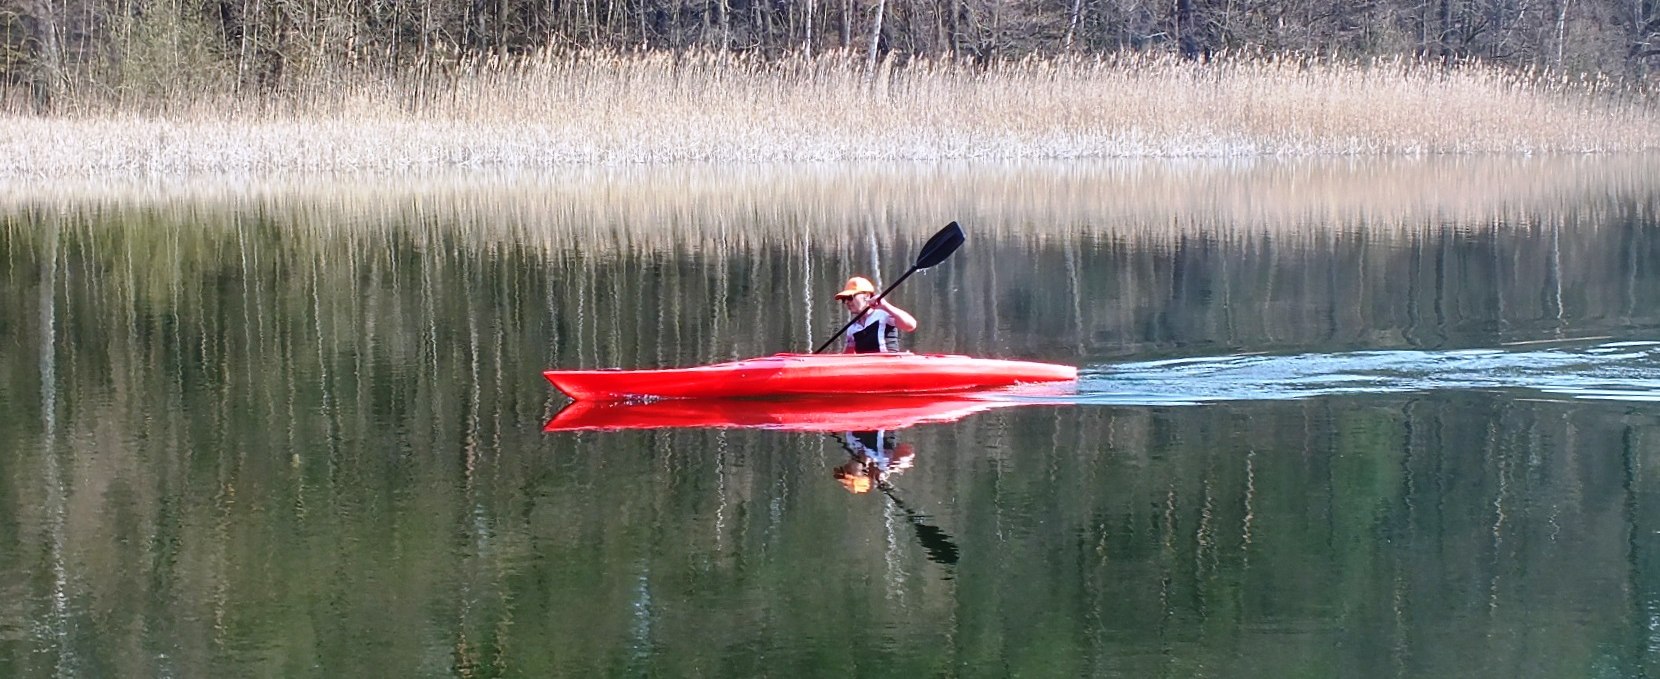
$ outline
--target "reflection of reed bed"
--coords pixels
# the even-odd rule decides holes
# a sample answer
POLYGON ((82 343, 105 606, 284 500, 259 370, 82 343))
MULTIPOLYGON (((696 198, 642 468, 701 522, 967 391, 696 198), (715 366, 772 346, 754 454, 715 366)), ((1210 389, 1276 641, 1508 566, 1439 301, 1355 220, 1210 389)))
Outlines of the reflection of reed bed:
MULTIPOLYGON (((1044 355, 1135 352, 1161 340, 1137 334, 1161 303, 1185 289, 1212 289, 1215 298, 1162 323, 1203 327, 1219 341, 1270 338, 1296 347, 1321 335, 1330 322, 1295 315, 1309 299, 1360 300, 1387 294, 1407 278, 1478 265, 1490 256, 1502 288, 1500 317, 1515 318, 1516 337, 1532 337, 1528 319, 1555 317, 1564 284, 1598 289, 1577 313, 1596 317, 1641 314, 1621 293, 1640 272, 1641 248, 1593 232, 1634 219, 1653 219, 1653 160, 1612 157, 1344 163, 1316 162, 1039 164, 1003 167, 943 166, 908 174, 893 169, 855 177, 839 171, 739 172, 716 180, 685 169, 592 173, 526 182, 475 177, 385 184, 196 185, 179 193, 114 192, 92 200, 52 199, 53 211, 15 201, 0 230, 12 247, 38 248, 56 223, 100 284, 150 309, 184 304, 214 279, 258 281, 246 309, 280 299, 322 302, 293 313, 327 319, 331 342, 369 345, 412 365, 453 322, 432 319, 507 316, 534 305, 545 318, 512 320, 505 331, 550 338, 530 345, 560 347, 554 354, 522 357, 530 365, 671 365, 815 345, 837 322, 822 296, 851 270, 893 276, 937 225, 957 216, 969 227, 970 243, 949 271, 917 279, 905 292, 915 311, 943 320, 930 330, 930 345, 973 351, 1012 328, 991 326, 1007 310, 1026 309, 1034 337, 1076 337, 1075 346, 1034 348, 1044 355), (1501 237, 1504 253, 1447 263, 1424 258, 1454 239, 1501 237), (950 320, 950 290, 991 301, 985 318, 950 320), (468 309, 432 308, 465 286, 483 286, 461 297, 468 309), (1238 311, 1265 302, 1285 307, 1264 317, 1238 311), (771 320, 762 326, 735 320, 763 307, 771 320), (638 299, 643 281, 654 281, 650 299, 638 299), (512 271, 505 283, 478 280, 512 271)), ((1393 300, 1334 305, 1349 327, 1370 327, 1363 316, 1402 317, 1393 300)), ((1424 278, 1412 303, 1435 308, 1439 283, 1424 278)), ((1471 300, 1497 293, 1471 289, 1471 300)))
MULTIPOLYGON (((851 271, 892 278, 950 212, 951 197, 932 196, 926 181, 863 182, 864 191, 826 188, 833 176, 805 186, 813 193, 792 205, 780 198, 710 193, 683 205, 663 191, 608 188, 593 206, 571 198, 547 209, 522 185, 380 192, 340 189, 337 200, 286 194, 84 204, 0 219, 0 250, 28 259, 56 246, 61 270, 93 282, 112 304, 166 319, 185 309, 212 324, 232 319, 258 338, 279 329, 321 354, 377 355, 397 366, 425 366, 459 348, 502 359, 502 366, 632 367, 686 365, 815 346, 844 319, 826 297, 851 271), (234 312, 195 306, 237 288, 234 312), (659 207, 631 205, 621 195, 645 196, 659 207)), ((1645 266, 1654 239, 1630 224, 1652 221, 1660 199, 1645 183, 1655 176, 1602 161, 1586 167, 1569 160, 1460 170, 1476 179, 1431 181, 1400 169, 1403 197, 1374 211, 1321 207, 1321 198, 1273 220, 1217 198, 1174 209, 1132 186, 1120 196, 1085 183, 1050 203, 998 205, 999 193, 986 188, 962 217, 971 241, 949 264, 911 281, 901 293, 905 306, 930 321, 921 348, 1070 361, 1193 347, 1444 346, 1465 342, 1549 337, 1578 323, 1630 326, 1654 323, 1645 266), (1483 185, 1486 176, 1521 185, 1473 199, 1457 187, 1483 185), (1422 207, 1412 201, 1433 189, 1441 198, 1422 207), (1535 176, 1554 173, 1563 178, 1536 186, 1535 176)), ((1307 195, 1303 178, 1327 175, 1293 168, 1219 192, 1254 197, 1283 182, 1286 196, 1307 195)), ((13 318, 38 316, 32 297, 24 295, 13 318)), ((1004 178, 1007 185, 1049 191, 1052 185, 1004 178)), ((110 314, 73 314, 79 322, 103 322, 110 314)), ((40 277, 14 263, 20 281, 40 277)), ((125 336, 121 328, 90 337, 125 336)), ((1247 207, 1276 205, 1267 197, 1247 207)))
MULTIPOLYGON (((1656 214, 1655 161, 1636 157, 1392 161, 1123 162, 867 168, 868 174, 827 167, 774 172, 759 167, 712 176, 685 168, 376 182, 212 183, 76 194, 72 189, 0 199, 0 251, 38 259, 55 237, 60 270, 86 280, 133 319, 104 313, 66 314, 80 324, 197 315, 197 323, 233 323, 257 338, 285 332, 303 362, 336 352, 424 369, 460 350, 499 358, 501 366, 680 366, 816 345, 843 320, 824 297, 852 271, 891 278, 943 222, 960 218, 971 240, 949 265, 913 280, 902 293, 906 306, 931 321, 922 347, 1037 358, 1132 355, 1169 348, 1174 337, 1201 337, 1217 346, 1301 347, 1324 341, 1384 347, 1452 342, 1488 322, 1504 322, 1508 338, 1535 339, 1570 319, 1648 319, 1644 270, 1650 240, 1624 225, 1656 214), (236 289, 226 310, 196 306, 236 289)), ((22 295, 13 318, 37 318, 34 296, 22 295)), ((126 337, 120 326, 88 333, 95 338, 126 337)), ((39 278, 14 262, 19 281, 39 278)))
POLYGON ((1521 157, 1499 156, 1371 160, 1320 159, 1059 161, 1055 162, 684 166, 636 168, 580 168, 536 173, 444 174, 382 178, 299 177, 250 182, 226 177, 162 183, 112 181, 0 183, 0 215, 31 211, 154 214, 173 224, 198 224, 208 229, 258 214, 296 243, 382 236, 393 231, 465 247, 526 247, 548 254, 641 251, 713 251, 806 244, 867 249, 873 236, 885 242, 925 236, 948 221, 961 220, 973 238, 1022 238, 1096 232, 1155 242, 1192 234, 1220 237, 1271 232, 1282 238, 1320 238, 1328 230, 1364 228, 1377 236, 1419 234, 1449 226, 1533 222, 1617 200, 1654 195, 1660 184, 1660 155, 1628 155, 1521 157))
POLYGON ((1660 142, 1660 119, 1649 93, 1614 81, 1573 79, 1480 66, 1444 67, 1398 60, 1358 64, 1263 58, 1220 58, 1204 64, 1162 56, 1038 59, 981 67, 946 60, 884 67, 872 77, 846 54, 764 61, 739 56, 585 55, 475 61, 451 70, 410 73, 359 72, 320 79, 259 98, 209 86, 125 103, 104 89, 86 87, 69 94, 59 117, 11 116, 0 123, 0 173, 61 175, 77 173, 308 170, 386 171, 446 167, 512 167, 681 162, 1122 157, 1220 157, 1399 154, 1583 152, 1654 149, 1660 142))

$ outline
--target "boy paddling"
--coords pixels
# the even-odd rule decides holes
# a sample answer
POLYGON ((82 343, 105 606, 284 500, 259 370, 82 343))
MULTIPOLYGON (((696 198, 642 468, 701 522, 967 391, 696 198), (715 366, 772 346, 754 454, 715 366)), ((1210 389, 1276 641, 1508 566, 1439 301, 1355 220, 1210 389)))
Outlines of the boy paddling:
POLYGON ((858 276, 848 279, 845 289, 835 295, 855 319, 845 332, 846 341, 844 353, 896 352, 900 350, 898 332, 915 332, 918 323, 912 315, 883 298, 875 300, 877 289, 868 279, 858 276))

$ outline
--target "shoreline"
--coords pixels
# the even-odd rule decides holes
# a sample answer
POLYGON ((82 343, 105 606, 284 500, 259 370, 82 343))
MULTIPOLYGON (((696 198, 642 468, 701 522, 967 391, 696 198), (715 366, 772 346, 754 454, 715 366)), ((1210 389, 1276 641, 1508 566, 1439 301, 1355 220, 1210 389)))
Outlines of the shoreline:
POLYGON ((62 116, 0 115, 0 177, 171 176, 205 173, 341 172, 375 174, 455 170, 528 170, 586 166, 874 161, 1010 161, 1042 159, 1389 157, 1508 154, 1519 155, 1646 152, 1660 150, 1660 110, 1646 91, 1599 81, 1566 81, 1483 66, 1444 67, 1397 61, 1358 65, 1239 59, 1200 64, 1167 58, 1033 60, 977 71, 959 63, 916 66, 868 77, 844 60, 827 58, 774 66, 735 59, 708 59, 689 67, 649 56, 498 64, 439 82, 362 76, 318 88, 261 98, 210 92, 178 101, 147 102, 145 114, 133 106, 86 100, 62 116))

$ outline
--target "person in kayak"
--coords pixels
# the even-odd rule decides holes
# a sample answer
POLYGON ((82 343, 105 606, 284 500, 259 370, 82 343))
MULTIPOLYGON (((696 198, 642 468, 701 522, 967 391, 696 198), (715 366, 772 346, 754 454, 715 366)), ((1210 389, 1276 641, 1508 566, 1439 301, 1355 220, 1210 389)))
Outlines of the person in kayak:
POLYGON ((915 332, 917 323, 914 317, 885 298, 875 299, 877 291, 872 282, 863 277, 853 277, 848 280, 844 290, 835 296, 857 320, 847 329, 844 353, 900 352, 898 332, 915 332))

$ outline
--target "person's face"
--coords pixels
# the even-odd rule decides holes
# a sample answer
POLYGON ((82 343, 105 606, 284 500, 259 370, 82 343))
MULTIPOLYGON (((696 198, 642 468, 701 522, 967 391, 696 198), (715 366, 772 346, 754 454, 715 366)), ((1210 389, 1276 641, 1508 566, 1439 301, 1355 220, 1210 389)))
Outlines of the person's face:
POLYGON ((857 313, 864 310, 870 298, 869 293, 859 293, 841 299, 849 313, 857 313))

